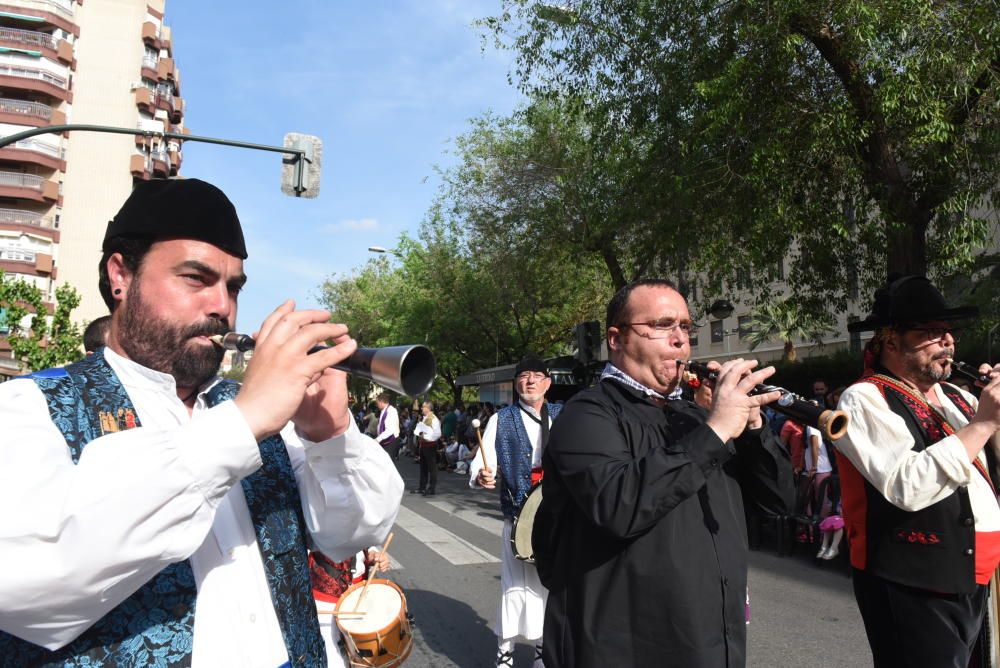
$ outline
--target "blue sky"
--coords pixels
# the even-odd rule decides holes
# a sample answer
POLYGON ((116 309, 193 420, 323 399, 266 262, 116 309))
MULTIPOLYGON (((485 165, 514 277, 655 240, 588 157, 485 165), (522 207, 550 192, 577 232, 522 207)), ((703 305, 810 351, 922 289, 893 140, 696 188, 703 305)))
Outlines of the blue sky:
POLYGON ((474 20, 499 12, 500 0, 403 0, 383 1, 289 0, 279 3, 241 0, 167 0, 165 22, 172 27, 174 53, 181 71, 186 124, 193 134, 275 145, 290 131, 319 135, 324 144, 321 192, 316 200, 290 198, 280 193, 280 159, 276 154, 195 143, 186 144, 181 174, 214 182, 233 199, 242 220, 250 257, 245 266, 250 280, 241 298, 238 327, 251 333, 272 309, 291 296, 302 307, 315 307, 317 288, 326 276, 348 272, 369 259, 368 245, 393 246, 402 232, 415 232, 439 187, 433 167, 452 164, 452 140, 466 130, 469 119, 488 111, 508 114, 522 98, 506 80, 512 55, 482 44, 474 20))

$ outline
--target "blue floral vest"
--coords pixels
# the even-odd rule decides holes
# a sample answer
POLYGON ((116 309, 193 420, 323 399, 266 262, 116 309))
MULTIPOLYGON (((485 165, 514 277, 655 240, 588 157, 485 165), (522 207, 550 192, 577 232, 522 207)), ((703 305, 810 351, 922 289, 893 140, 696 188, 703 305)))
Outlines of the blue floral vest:
MULTIPOLYGON (((169 565, 70 644, 54 652, 0 631, 0 665, 7 667, 103 666, 126 667, 151 666, 171 668, 191 665, 196 588, 190 564, 187 560, 169 565)), ((263 467, 241 481, 265 567, 266 577, 292 666, 326 666, 326 656, 311 590, 299 494, 285 446, 279 435, 259 442, 263 467)), ((51 418, 64 436, 75 464, 87 443, 106 432, 141 426, 125 389, 104 358, 103 350, 68 367, 43 371, 30 375, 48 401, 51 418)), ((216 384, 205 397, 210 407, 235 396, 240 386, 227 380, 216 384)))
MULTIPOLYGON (((521 415, 521 408, 516 403, 497 411, 497 434, 495 443, 498 465, 501 475, 499 487, 501 510, 506 518, 513 520, 517 512, 521 507, 531 489, 532 445, 529 440, 521 415)), ((562 405, 548 403, 548 416, 553 421, 562 409, 562 405)))

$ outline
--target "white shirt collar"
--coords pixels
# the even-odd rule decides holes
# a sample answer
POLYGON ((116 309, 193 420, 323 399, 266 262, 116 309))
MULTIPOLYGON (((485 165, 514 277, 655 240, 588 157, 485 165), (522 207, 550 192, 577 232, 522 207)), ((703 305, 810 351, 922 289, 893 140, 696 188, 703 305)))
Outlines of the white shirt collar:
MULTIPOLYGON (((110 347, 104 347, 105 358, 123 385, 146 388, 176 397, 176 383, 173 376, 146 367, 113 351, 110 347)), ((199 389, 199 397, 213 387, 221 379, 214 377, 199 389)))

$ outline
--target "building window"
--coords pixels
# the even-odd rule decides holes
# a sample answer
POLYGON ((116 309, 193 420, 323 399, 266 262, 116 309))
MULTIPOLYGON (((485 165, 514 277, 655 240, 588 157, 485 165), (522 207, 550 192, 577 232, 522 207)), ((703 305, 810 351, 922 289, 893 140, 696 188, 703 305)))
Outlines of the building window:
POLYGON ((723 320, 715 320, 710 323, 711 331, 711 343, 723 343, 724 337, 723 320))
POLYGON ((738 321, 738 335, 740 341, 745 340, 752 330, 751 324, 751 316, 747 315, 739 316, 738 321))

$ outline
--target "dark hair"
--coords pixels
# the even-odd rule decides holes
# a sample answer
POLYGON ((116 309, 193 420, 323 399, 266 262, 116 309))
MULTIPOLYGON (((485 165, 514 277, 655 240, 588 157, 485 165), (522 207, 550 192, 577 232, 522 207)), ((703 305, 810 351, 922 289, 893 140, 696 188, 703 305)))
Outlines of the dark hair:
POLYGON ((116 237, 104 243, 105 249, 99 263, 99 291, 109 310, 113 313, 118 302, 113 299, 107 267, 107 263, 112 254, 120 253, 125 266, 133 275, 137 275, 143 259, 156 240, 145 238, 116 237))
POLYGON ((110 328, 111 316, 107 315, 93 320, 86 328, 83 335, 83 341, 84 347, 87 352, 93 352, 106 344, 107 335, 110 328))
POLYGON ((634 289, 647 286, 668 288, 677 291, 676 285, 672 281, 665 279, 652 278, 648 279, 641 279, 628 284, 618 290, 613 296, 607 305, 606 318, 606 328, 618 326, 626 314, 629 297, 634 289))
POLYGON ((376 400, 387 404, 391 404, 391 395, 387 392, 383 391, 377 395, 376 400))

